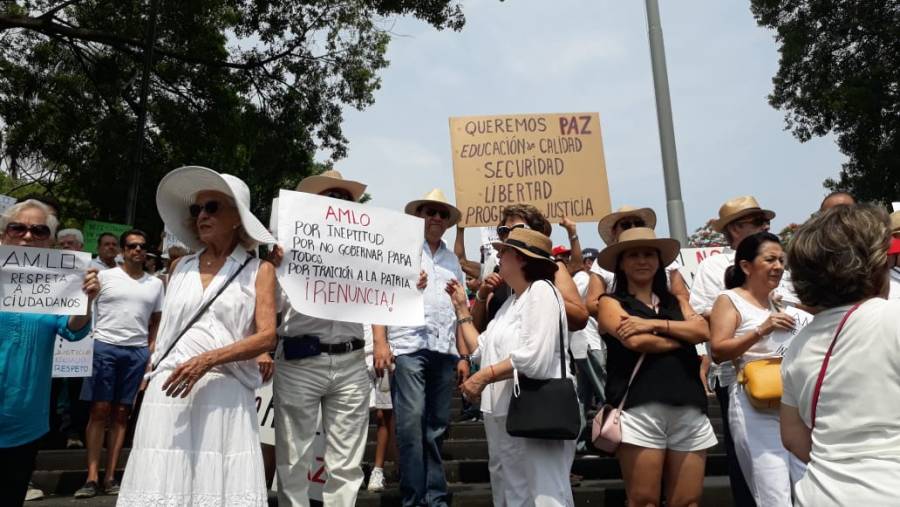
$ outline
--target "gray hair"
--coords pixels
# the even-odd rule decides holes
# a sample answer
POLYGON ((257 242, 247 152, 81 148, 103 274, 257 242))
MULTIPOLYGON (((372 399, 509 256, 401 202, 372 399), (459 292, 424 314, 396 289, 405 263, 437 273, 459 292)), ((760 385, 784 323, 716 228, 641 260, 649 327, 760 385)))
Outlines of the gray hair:
POLYGON ((23 211, 30 208, 35 208, 41 210, 46 215, 46 225, 50 228, 51 236, 55 236, 56 230, 58 228, 59 222, 51 207, 35 199, 29 199, 15 204, 6 209, 0 216, 0 232, 4 233, 8 224, 11 223, 16 216, 23 211))
POLYGON ((69 236, 73 237, 82 245, 84 245, 84 240, 82 232, 80 230, 72 228, 68 228, 59 231, 56 235, 57 241, 61 241, 61 238, 69 236))
POLYGON ((855 206, 838 206, 819 213, 800 226, 792 238, 788 251, 787 261, 795 291, 804 306, 831 308, 848 304, 879 295, 887 280, 887 254, 890 238, 890 231, 887 213, 881 208, 866 204, 860 204, 855 206))

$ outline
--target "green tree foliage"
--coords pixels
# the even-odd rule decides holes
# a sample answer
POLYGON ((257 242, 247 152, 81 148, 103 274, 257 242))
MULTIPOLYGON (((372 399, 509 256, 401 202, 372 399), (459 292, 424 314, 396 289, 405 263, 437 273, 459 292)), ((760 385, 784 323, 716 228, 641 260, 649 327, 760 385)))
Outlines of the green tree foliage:
POLYGON ((688 247, 693 248, 718 247, 729 246, 723 234, 715 231, 712 227, 716 219, 709 219, 705 225, 697 229, 688 239, 688 247))
POLYGON ((0 4, 0 113, 4 170, 17 182, 35 181, 65 204, 66 213, 115 222, 123 219, 136 138, 144 50, 151 2, 158 4, 136 224, 152 229, 158 225, 154 196, 156 184, 164 173, 183 164, 203 165, 244 178, 252 189, 256 211, 265 211, 278 188, 292 188, 302 177, 322 169, 313 162, 315 150, 325 150, 335 161, 346 155, 347 141, 340 130, 344 107, 362 109, 373 103, 380 81, 377 73, 389 64, 385 58, 392 18, 405 15, 419 18, 439 29, 460 30, 465 20, 455 0, 354 0, 338 1, 294 0, 21 0, 0 4))
POLYGON ((751 0, 751 10, 760 25, 775 30, 781 56, 779 69, 773 80, 774 89, 769 98, 770 104, 786 111, 786 126, 802 141, 834 131, 840 149, 848 158, 837 179, 826 180, 825 186, 832 190, 848 190, 861 200, 886 202, 900 198, 900 66, 900 0, 751 0))

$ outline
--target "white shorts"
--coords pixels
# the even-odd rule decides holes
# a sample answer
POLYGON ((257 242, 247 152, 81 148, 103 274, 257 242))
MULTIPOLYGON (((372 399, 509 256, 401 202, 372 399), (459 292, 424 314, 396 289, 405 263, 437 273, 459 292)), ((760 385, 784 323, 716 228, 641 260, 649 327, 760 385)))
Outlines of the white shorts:
POLYGON ((620 421, 622 432, 622 443, 653 449, 667 449, 675 451, 689 452, 707 449, 716 445, 717 441, 714 431, 707 416, 699 408, 686 406, 677 407, 658 403, 650 403, 624 410, 620 421))
POLYGON ((386 375, 380 378, 373 378, 373 386, 371 392, 369 408, 371 409, 392 410, 392 401, 390 389, 390 383, 389 376, 386 375))

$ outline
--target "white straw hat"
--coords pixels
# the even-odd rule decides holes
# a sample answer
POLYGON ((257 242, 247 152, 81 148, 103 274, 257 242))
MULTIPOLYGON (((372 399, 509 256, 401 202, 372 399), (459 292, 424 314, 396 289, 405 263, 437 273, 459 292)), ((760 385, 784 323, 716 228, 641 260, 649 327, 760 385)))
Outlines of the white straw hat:
POLYGON ((217 191, 229 196, 234 200, 240 216, 242 225, 248 236, 257 243, 274 244, 276 241, 266 228, 250 211, 250 191, 245 182, 234 176, 227 174, 221 174, 208 168, 197 166, 185 166, 173 170, 163 177, 157 188, 156 201, 159 214, 168 229, 181 241, 194 251, 203 248, 203 244, 188 225, 190 218, 189 206, 193 204, 197 193, 204 191, 217 191))

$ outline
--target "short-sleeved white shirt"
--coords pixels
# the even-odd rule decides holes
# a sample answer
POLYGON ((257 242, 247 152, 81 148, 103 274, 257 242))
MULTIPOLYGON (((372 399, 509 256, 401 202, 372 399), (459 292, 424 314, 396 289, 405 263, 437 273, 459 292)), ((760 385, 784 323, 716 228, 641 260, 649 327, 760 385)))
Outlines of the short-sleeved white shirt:
POLYGON ((161 312, 164 299, 163 283, 156 277, 145 273, 138 279, 134 279, 120 267, 103 270, 98 275, 101 286, 100 292, 96 299, 94 333, 93 338, 106 343, 121 346, 143 347, 148 345, 149 322, 152 313, 161 312))
MULTIPOLYGON (((579 359, 586 359, 587 349, 602 350, 606 348, 600 336, 598 324, 595 318, 590 316, 586 325, 582 330, 570 333, 570 349, 574 358, 579 359)), ((576 273, 573 277, 573 279, 583 301, 586 298, 591 275, 583 270, 576 273)))
MULTIPOLYGON (((821 388, 812 440, 811 461, 806 474, 797 485, 799 505, 887 505, 896 503, 896 487, 900 472, 900 402, 900 354, 900 302, 874 298, 865 303, 849 318, 835 345, 821 388), (891 496, 876 496, 879 490, 891 496)), ((812 395, 822 363, 837 326, 850 306, 843 306, 819 312, 795 338, 784 356, 782 367, 783 389, 782 403, 797 408, 804 423, 810 428, 812 395)))

